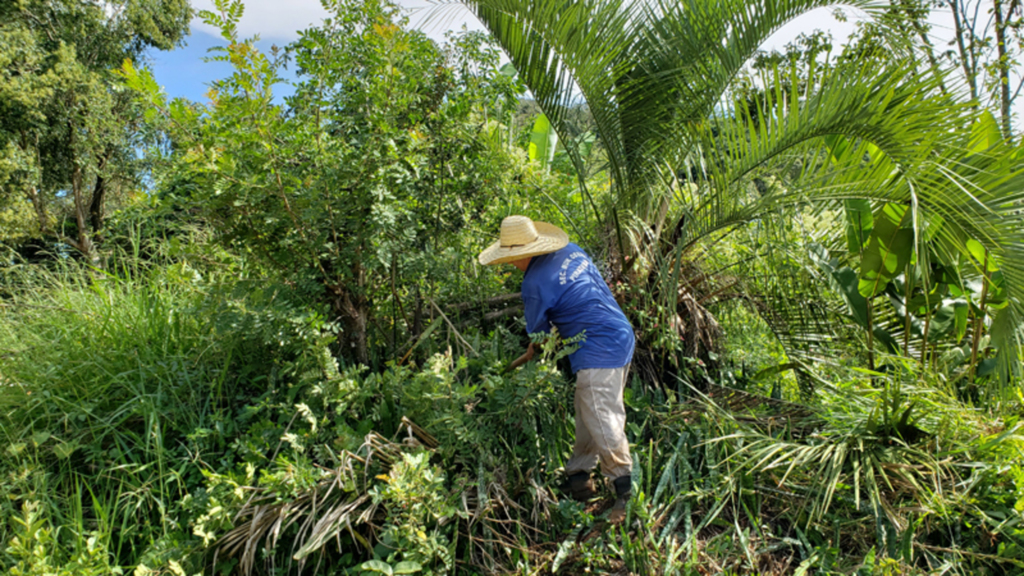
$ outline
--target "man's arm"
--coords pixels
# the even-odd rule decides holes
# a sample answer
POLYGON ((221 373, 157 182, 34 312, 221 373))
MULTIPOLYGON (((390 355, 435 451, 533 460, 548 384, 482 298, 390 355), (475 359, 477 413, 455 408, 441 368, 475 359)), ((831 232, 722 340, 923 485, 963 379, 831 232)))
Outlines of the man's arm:
POLYGON ((508 373, 531 360, 535 353, 535 344, 531 342, 528 347, 525 353, 507 366, 503 373, 508 373))

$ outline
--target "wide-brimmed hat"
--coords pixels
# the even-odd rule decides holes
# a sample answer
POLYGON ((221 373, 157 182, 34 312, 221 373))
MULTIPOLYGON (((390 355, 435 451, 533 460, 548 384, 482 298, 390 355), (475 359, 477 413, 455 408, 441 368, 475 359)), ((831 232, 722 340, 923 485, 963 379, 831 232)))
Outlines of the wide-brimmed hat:
POLYGON ((554 252, 566 246, 569 242, 568 235, 558 227, 544 222, 534 221, 524 216, 509 216, 502 221, 499 240, 480 253, 478 259, 481 264, 488 265, 506 263, 525 258, 554 252))

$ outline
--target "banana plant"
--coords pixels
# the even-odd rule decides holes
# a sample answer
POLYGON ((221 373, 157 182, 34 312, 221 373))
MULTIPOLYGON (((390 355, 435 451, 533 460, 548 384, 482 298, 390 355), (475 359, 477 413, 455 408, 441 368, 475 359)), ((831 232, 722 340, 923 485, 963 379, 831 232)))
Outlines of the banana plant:
POLYGON ((538 162, 543 168, 548 169, 553 161, 558 143, 558 134, 553 128, 549 120, 544 114, 540 114, 535 121, 533 127, 528 148, 528 156, 530 160, 538 162))

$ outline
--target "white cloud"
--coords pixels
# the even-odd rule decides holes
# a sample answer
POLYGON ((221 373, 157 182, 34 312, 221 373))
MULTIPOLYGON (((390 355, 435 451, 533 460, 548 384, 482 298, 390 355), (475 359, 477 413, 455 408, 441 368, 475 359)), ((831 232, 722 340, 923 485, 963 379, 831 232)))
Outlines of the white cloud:
MULTIPOLYGON (((282 42, 296 39, 298 31, 317 24, 328 15, 318 0, 246 0, 245 12, 239 25, 239 32, 245 38, 259 33, 262 39, 282 42)), ((855 30, 857 22, 866 18, 865 14, 849 9, 844 10, 847 18, 845 22, 835 19, 832 8, 819 8, 797 18, 785 25, 768 39, 761 48, 780 50, 802 33, 808 33, 820 29, 830 32, 837 48, 844 43, 855 30)), ((431 0, 397 0, 398 4, 407 10, 411 25, 422 30, 435 39, 441 39, 446 31, 461 29, 464 25, 473 30, 482 30, 483 27, 467 8, 456 4, 439 5, 431 0)), ((933 12, 931 18, 937 44, 944 45, 951 34, 944 14, 933 12)), ((213 0, 192 0, 196 10, 213 10, 213 0)), ((193 23, 194 29, 213 34, 218 32, 197 19, 193 23)))
POLYGON ((818 8, 802 15, 789 22, 770 36, 762 46, 762 49, 782 51, 787 43, 794 41, 801 34, 809 34, 818 29, 831 33, 837 53, 839 46, 845 43, 856 28, 855 22, 859 20, 859 16, 846 12, 847 20, 843 22, 835 18, 832 8, 818 8))
MULTIPOLYGON (((239 24, 239 33, 243 38, 258 34, 264 40, 288 41, 297 38, 299 31, 317 24, 328 15, 318 0, 246 0, 244 14, 239 24)), ((465 23, 472 29, 482 29, 481 25, 467 9, 458 6, 446 7, 440 10, 424 0, 401 0, 396 2, 408 11, 412 25, 422 29, 432 38, 441 38, 448 29, 460 29, 465 23)), ((195 10, 214 10, 213 0, 192 0, 195 10)), ((217 35, 217 30, 205 24, 197 17, 193 22, 194 29, 217 35)))
MULTIPOLYGON (((317 0, 246 0, 245 10, 239 25, 239 33, 243 38, 259 34, 262 39, 279 39, 290 40, 297 37, 297 32, 321 21, 327 14, 317 0)), ((215 11, 212 0, 193 0, 193 6, 197 11, 204 10, 215 11)), ((201 31, 217 34, 215 29, 205 24, 197 17, 193 22, 193 27, 201 31)))

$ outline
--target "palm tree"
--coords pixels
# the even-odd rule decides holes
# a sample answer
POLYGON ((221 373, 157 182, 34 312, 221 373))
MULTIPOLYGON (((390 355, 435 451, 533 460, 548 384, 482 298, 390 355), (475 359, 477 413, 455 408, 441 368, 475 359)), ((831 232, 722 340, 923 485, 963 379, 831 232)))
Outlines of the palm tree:
MULTIPOLYGON (((591 111, 598 136, 606 151, 612 187, 611 204, 600 207, 581 176, 579 182, 598 220, 612 231, 620 278, 644 282, 672 314, 676 326, 698 313, 698 306, 729 286, 701 272, 697 247, 753 222, 785 221, 801 209, 841 215, 850 202, 868 201, 868 208, 901 207, 916 255, 939 250, 983 270, 985 264, 971 259, 970 241, 982 246, 986 261, 997 262, 1005 278, 1008 305, 996 314, 989 333, 1000 349, 1004 376, 1017 368, 1023 306, 1018 293, 1024 285, 1024 244, 1017 214, 1022 171, 1010 146, 1001 140, 980 144, 970 129, 976 114, 943 73, 920 63, 913 46, 897 38, 885 54, 839 59, 829 66, 811 67, 796 89, 781 90, 779 79, 795 72, 777 66, 766 81, 777 88, 766 90, 753 107, 732 92, 738 74, 768 36, 795 17, 829 4, 815 0, 580 0, 463 0, 496 38, 560 136, 579 174, 585 174, 582 158, 568 134, 567 116, 582 97, 591 111)), ((766 311, 792 335, 815 333, 819 321, 799 306, 770 307, 766 311)), ((893 256, 887 238, 870 245, 884 268, 893 256)), ((886 8, 873 1, 857 0, 848 4, 873 14, 886 8)), ((869 354, 875 345, 869 311, 867 333, 869 354)), ((874 279, 891 280, 893 270, 874 279)))

